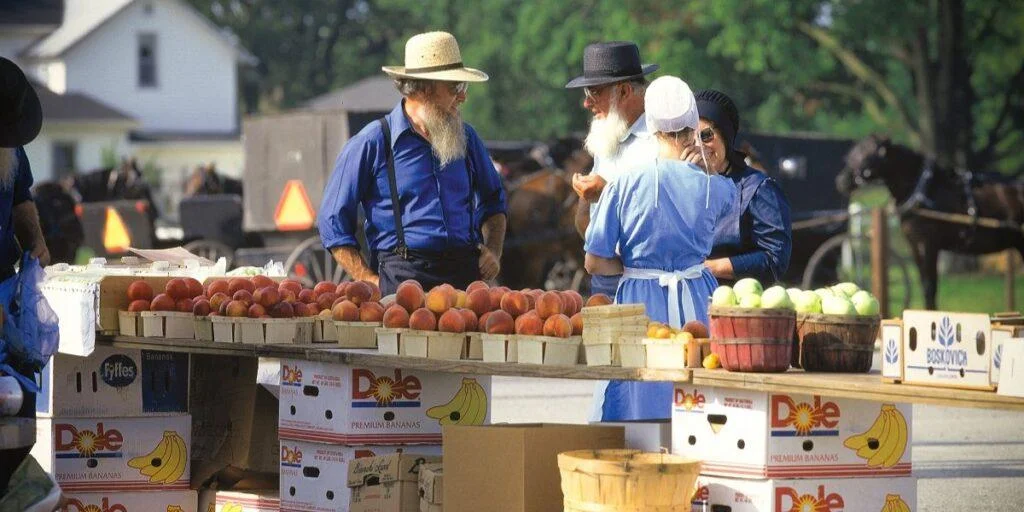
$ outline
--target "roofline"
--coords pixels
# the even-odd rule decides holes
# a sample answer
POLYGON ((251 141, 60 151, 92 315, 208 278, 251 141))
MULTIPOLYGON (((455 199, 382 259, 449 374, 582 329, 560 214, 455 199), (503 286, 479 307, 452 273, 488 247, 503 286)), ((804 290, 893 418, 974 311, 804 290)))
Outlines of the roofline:
POLYGON ((47 127, 54 126, 79 128, 102 125, 105 128, 123 128, 128 136, 130 130, 139 126, 140 122, 136 120, 132 119, 127 120, 123 119, 110 119, 106 118, 84 119, 49 119, 44 116, 43 132, 47 132, 47 127))

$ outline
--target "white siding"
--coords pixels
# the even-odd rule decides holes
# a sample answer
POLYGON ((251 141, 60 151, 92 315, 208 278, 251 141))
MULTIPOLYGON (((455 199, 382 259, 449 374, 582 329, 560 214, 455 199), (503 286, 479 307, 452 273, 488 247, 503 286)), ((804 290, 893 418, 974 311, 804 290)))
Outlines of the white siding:
POLYGON ((176 0, 143 0, 134 2, 123 11, 102 25, 65 54, 67 90, 84 92, 103 102, 131 115, 138 120, 142 131, 227 132, 237 128, 237 64, 234 50, 210 30, 209 26, 176 0), (138 41, 140 33, 155 33, 157 41, 157 88, 140 88, 138 84, 138 41), (152 3, 152 13, 145 14, 146 3, 152 3))
POLYGON ((76 143, 76 166, 80 172, 93 170, 103 166, 103 152, 112 150, 117 157, 130 154, 126 128, 49 123, 45 124, 39 136, 24 148, 32 169, 35 182, 38 183, 52 179, 54 175, 52 156, 54 142, 66 141, 76 143))

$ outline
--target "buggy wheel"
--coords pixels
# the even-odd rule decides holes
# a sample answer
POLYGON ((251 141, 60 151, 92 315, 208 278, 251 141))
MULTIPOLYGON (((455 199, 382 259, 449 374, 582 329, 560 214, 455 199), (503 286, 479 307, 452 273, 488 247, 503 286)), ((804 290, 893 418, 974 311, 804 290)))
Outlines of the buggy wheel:
POLYGON ((580 291, 585 272, 576 259, 563 256, 563 259, 557 260, 550 264, 547 271, 543 285, 545 290, 571 290, 580 291))
POLYGON ((323 248, 320 236, 313 236, 300 243, 287 258, 284 266, 290 277, 294 278, 307 287, 311 288, 321 281, 340 282, 348 277, 344 270, 334 259, 331 253, 323 248))
MULTIPOLYGON (((839 281, 848 281, 857 284, 861 289, 870 290, 872 274, 870 255, 870 237, 866 235, 839 234, 826 241, 812 254, 805 269, 801 285, 802 289, 812 289, 822 276, 827 275, 831 269, 826 268, 825 261, 840 261, 834 273, 839 281), (848 265, 842 263, 844 253, 847 257, 848 265)), ((890 298, 892 304, 901 304, 901 309, 909 308, 912 295, 912 287, 910 269, 905 258, 890 248, 888 253, 890 298), (894 294, 895 290, 903 290, 894 294)))
POLYGON ((226 260, 227 264, 226 268, 230 270, 232 267, 234 256, 234 250, 226 244, 215 240, 203 239, 199 239, 188 243, 184 247, 187 251, 215 262, 223 256, 226 260))

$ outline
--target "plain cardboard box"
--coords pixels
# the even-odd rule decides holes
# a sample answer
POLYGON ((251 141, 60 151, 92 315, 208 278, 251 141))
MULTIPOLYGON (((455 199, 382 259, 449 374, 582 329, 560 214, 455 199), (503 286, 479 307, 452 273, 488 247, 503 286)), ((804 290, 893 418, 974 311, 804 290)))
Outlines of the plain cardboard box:
POLYGON ((64 498, 68 501, 59 510, 65 512, 97 511, 102 512, 150 512, 154 511, 181 512, 195 512, 200 511, 197 505, 197 491, 131 492, 108 491, 108 492, 82 493, 64 493, 64 498))
POLYGON ((36 412, 39 417, 116 417, 174 415, 188 412, 189 355, 184 353, 118 348, 101 346, 96 348, 90 356, 84 357, 56 353, 43 369, 41 377, 41 390, 36 399, 36 412))
POLYGON ((994 386, 998 386, 1001 371, 1003 355, 1003 345, 1008 341, 1014 338, 1014 334, 1017 330, 1017 326, 994 326, 992 329, 992 358, 990 376, 990 383, 994 386))
POLYGON ((334 444, 363 445, 398 444, 441 444, 441 418, 428 416, 429 409, 451 403, 465 403, 457 412, 464 416, 483 412, 482 423, 488 423, 491 377, 478 375, 468 376, 446 373, 375 367, 356 367, 340 364, 295 360, 282 360, 279 396, 279 434, 281 438, 334 444), (487 401, 456 399, 465 384, 475 380, 483 389, 487 401))
POLYGON ((608 449, 624 447, 624 429, 615 426, 532 424, 515 425, 467 426, 445 426, 443 445, 445 472, 443 492, 445 512, 556 512, 564 510, 557 459, 558 453, 581 449, 608 449))
POLYGON ((347 484, 348 466, 351 460, 401 452, 427 456, 441 456, 441 447, 436 445, 396 446, 345 446, 281 439, 280 444, 280 474, 279 481, 281 511, 349 512, 350 493, 347 484))
POLYGON ((440 457, 415 454, 396 453, 387 455, 354 459, 349 464, 347 484, 350 490, 350 512, 419 512, 419 470, 424 464, 440 462, 440 457))
POLYGON ((248 491, 244 492, 240 491, 205 490, 199 491, 199 512, 280 512, 280 502, 277 489, 268 490, 248 491))
POLYGON ((152 491, 187 490, 189 485, 191 450, 191 417, 187 415, 166 417, 114 418, 66 418, 37 420, 37 440, 31 452, 44 470, 51 474, 62 489, 68 492, 152 491), (128 465, 133 458, 151 455, 164 441, 165 433, 172 433, 180 437, 185 447, 184 460, 177 456, 177 452, 161 457, 164 452, 160 450, 153 456, 161 458, 160 465, 180 468, 172 481, 152 482, 150 477, 141 473, 147 468, 133 468, 128 465))
POLYGON ((993 347, 990 316, 984 314, 935 311, 905 310, 903 314, 903 339, 904 383, 946 387, 989 390, 995 389, 990 380, 993 347))
POLYGON ((870 459, 858 457, 855 450, 843 445, 851 437, 868 431, 881 415, 884 404, 870 401, 775 393, 679 384, 675 386, 672 416, 672 453, 703 460, 702 474, 753 479, 772 478, 840 478, 911 475, 912 407, 908 404, 893 404, 906 423, 905 434, 886 435, 881 441, 886 449, 891 445, 894 452, 902 443, 903 451, 888 467, 878 464, 868 465, 870 459))
POLYGON ((672 446, 672 425, 670 419, 661 421, 594 422, 590 424, 609 426, 620 426, 624 428, 625 436, 625 448, 657 453, 663 449, 670 450, 672 446))
POLYGON ((700 475, 698 482, 698 489, 693 502, 693 510, 741 512, 776 512, 798 510, 857 512, 878 512, 887 510, 887 501, 905 503, 911 511, 917 510, 916 501, 916 477, 889 478, 820 479, 797 479, 744 480, 700 475))
POLYGON ((419 472, 419 490, 418 494, 420 503, 419 512, 440 512, 443 508, 443 465, 440 463, 430 463, 422 465, 419 472))
POLYGON ((1013 338, 1004 343, 1002 359, 1003 368, 1001 372, 998 390, 999 395, 1020 397, 1024 397, 1024 339, 1018 338, 1013 338))

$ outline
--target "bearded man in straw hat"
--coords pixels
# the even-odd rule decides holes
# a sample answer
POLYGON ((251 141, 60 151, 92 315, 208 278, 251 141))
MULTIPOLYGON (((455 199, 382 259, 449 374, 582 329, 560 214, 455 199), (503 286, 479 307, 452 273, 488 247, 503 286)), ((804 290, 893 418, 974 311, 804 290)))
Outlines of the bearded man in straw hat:
POLYGON ((405 66, 387 66, 381 69, 392 77, 403 98, 388 115, 360 130, 342 149, 325 192, 317 221, 324 246, 352 278, 377 282, 385 295, 392 293, 403 280, 416 279, 427 289, 446 282, 460 289, 477 279, 491 280, 498 275, 506 225, 506 203, 504 189, 483 142, 472 127, 462 121, 459 110, 466 97, 469 82, 485 82, 489 77, 482 71, 464 67, 456 39, 446 32, 431 32, 410 37, 405 48, 405 66), (371 254, 369 264, 362 259, 356 237, 357 208, 364 208, 366 241, 371 254))

